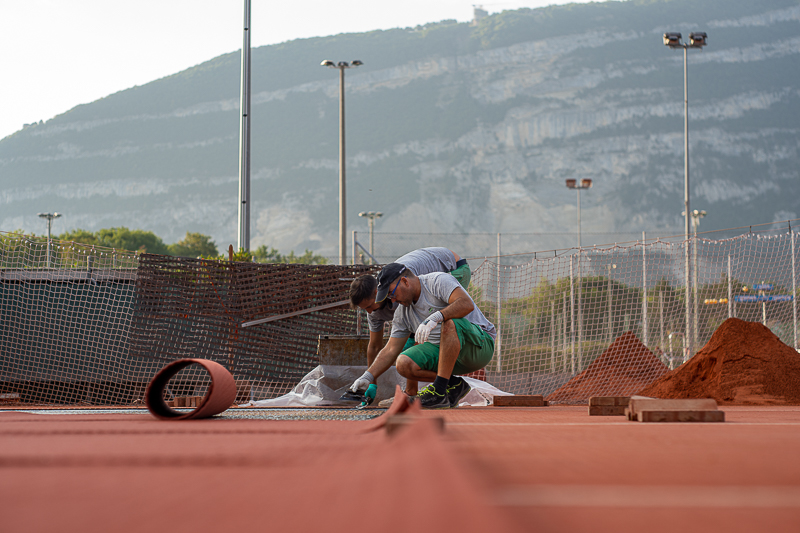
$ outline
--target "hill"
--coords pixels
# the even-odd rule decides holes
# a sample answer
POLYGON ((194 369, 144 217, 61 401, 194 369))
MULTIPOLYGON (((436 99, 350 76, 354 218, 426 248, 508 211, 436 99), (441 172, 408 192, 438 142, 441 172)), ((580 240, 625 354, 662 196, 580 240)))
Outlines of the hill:
MULTIPOLYGON (((656 231, 681 234, 683 201, 683 61, 681 52, 667 49, 660 40, 663 31, 707 31, 709 47, 689 52, 689 82, 692 207, 709 211, 701 231, 797 218, 800 193, 800 2, 796 0, 704 0, 632 0, 508 11, 485 18, 476 26, 446 21, 419 27, 300 40, 252 50, 252 248, 265 244, 285 251, 309 249, 327 256, 336 256, 338 193, 338 75, 318 65, 322 59, 364 61, 364 66, 347 71, 348 228, 366 232, 366 221, 357 217, 358 211, 379 210, 385 214, 376 227, 383 232, 574 232, 575 193, 564 188, 564 178, 592 178, 596 186, 582 195, 583 230, 587 232, 656 231)), ((42 232, 38 211, 63 211, 62 229, 125 226, 153 231, 172 243, 190 231, 211 235, 221 249, 237 240, 239 53, 232 53, 148 84, 121 91, 0 140, 0 229, 42 232)), ((532 239, 527 250, 573 245, 574 238, 532 239)))

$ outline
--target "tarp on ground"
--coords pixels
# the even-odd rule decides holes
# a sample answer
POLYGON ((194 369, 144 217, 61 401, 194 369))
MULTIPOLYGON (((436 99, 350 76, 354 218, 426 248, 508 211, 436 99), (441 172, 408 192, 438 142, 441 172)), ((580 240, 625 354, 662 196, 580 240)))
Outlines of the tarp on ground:
MULTIPOLYGON (((290 393, 276 398, 249 402, 241 407, 295 407, 352 405, 352 403, 343 402, 338 399, 366 370, 367 366, 350 366, 320 365, 307 374, 290 393)), ((493 397, 497 395, 511 395, 483 381, 464 377, 472 389, 459 405, 483 406, 491 405, 493 397)), ((397 385, 404 389, 407 381, 398 374, 394 366, 377 379, 376 403, 393 396, 397 385)), ((420 388, 426 384, 420 382, 420 388)))

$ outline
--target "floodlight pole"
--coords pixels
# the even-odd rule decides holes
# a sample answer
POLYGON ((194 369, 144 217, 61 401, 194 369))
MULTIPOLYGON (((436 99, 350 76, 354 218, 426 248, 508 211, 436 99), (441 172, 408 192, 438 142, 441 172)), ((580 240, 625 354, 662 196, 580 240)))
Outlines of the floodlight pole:
POLYGON ((50 268, 51 264, 51 228, 53 219, 63 216, 59 213, 39 213, 38 215, 39 217, 47 220, 47 249, 46 253, 47 263, 47 268, 50 268))
POLYGON ((368 211, 370 212, 361 212, 357 215, 360 217, 365 217, 368 219, 369 231, 369 253, 373 262, 374 262, 374 241, 373 236, 375 219, 383 216, 383 212, 368 211))
POLYGON ((244 0, 244 19, 243 42, 241 56, 240 133, 239 146, 240 150, 239 165, 239 196, 238 219, 238 250, 250 250, 250 106, 251 84, 250 34, 251 12, 251 0, 244 0))
POLYGON ((581 213, 580 192, 584 189, 588 189, 592 187, 592 179, 582 179, 579 185, 576 179, 567 179, 566 184, 567 188, 577 190, 577 245, 579 252, 581 248, 581 213))
POLYGON ((340 127, 339 136, 339 265, 346 265, 346 195, 345 152, 345 79, 344 70, 348 68, 353 68, 363 64, 360 60, 355 60, 348 64, 347 62, 341 61, 337 64, 329 60, 325 60, 321 62, 321 66, 339 69, 339 123, 340 127))
POLYGON ((693 337, 691 333, 691 279, 690 250, 691 244, 690 221, 691 214, 690 207, 689 145, 688 122, 688 48, 701 48, 707 44, 707 34, 703 32, 692 32, 689 36, 689 43, 681 42, 681 34, 677 32, 668 32, 663 35, 663 43, 670 48, 683 48, 684 70, 684 140, 685 162, 684 196, 685 248, 685 283, 686 287, 685 310, 685 341, 688 353, 684 355, 687 359, 693 355, 693 337))

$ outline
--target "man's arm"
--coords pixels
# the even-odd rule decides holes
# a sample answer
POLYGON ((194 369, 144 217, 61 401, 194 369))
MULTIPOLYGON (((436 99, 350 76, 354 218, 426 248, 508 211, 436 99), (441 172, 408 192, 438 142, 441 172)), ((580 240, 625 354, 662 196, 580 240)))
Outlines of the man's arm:
POLYGON ((452 292, 448 300, 448 306, 441 310, 441 312, 443 319, 442 321, 454 318, 463 318, 474 310, 474 303, 464 289, 459 286, 452 292))
POLYGON ((409 337, 390 337, 385 346, 381 349, 373 363, 369 366, 368 371, 374 376, 375 380, 392 366, 401 352, 408 338, 409 337))
POLYGON ((354 382, 349 389, 354 392, 366 389, 370 383, 376 383, 379 376, 389 369, 395 362, 402 350, 408 338, 404 337, 399 338, 391 337, 386 344, 380 351, 365 373, 354 382))
POLYGON ((371 366, 375 360, 379 352, 383 346, 383 330, 376 332, 370 331, 369 336, 369 341, 367 349, 367 358, 368 366, 371 366))
POLYGON ((474 304, 464 289, 459 286, 451 292, 448 301, 448 306, 432 314, 424 321, 419 325, 415 333, 415 341, 419 344, 426 342, 432 330, 438 325, 449 319, 462 318, 469 314, 474 308, 474 304))

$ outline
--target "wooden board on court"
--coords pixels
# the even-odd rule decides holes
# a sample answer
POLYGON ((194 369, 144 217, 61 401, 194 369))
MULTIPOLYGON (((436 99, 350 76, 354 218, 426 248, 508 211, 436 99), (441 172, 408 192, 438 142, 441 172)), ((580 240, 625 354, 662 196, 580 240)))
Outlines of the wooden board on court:
POLYGON ((637 413, 637 418, 639 422, 724 422, 724 412, 717 410, 696 411, 692 410, 679 410, 669 411, 647 410, 642 410, 637 413))
POLYGON ((717 406, 716 400, 710 398, 704 399, 658 399, 650 398, 632 397, 626 413, 629 420, 638 420, 638 413, 643 410, 660 411, 717 411, 717 406))
POLYGON ((501 407, 506 406, 522 406, 535 407, 548 406, 542 395, 512 395, 510 396, 493 396, 493 405, 501 407))
POLYGON ((588 410, 589 416, 624 416, 630 400, 629 396, 614 396, 612 397, 591 397, 589 400, 589 408, 588 410))

